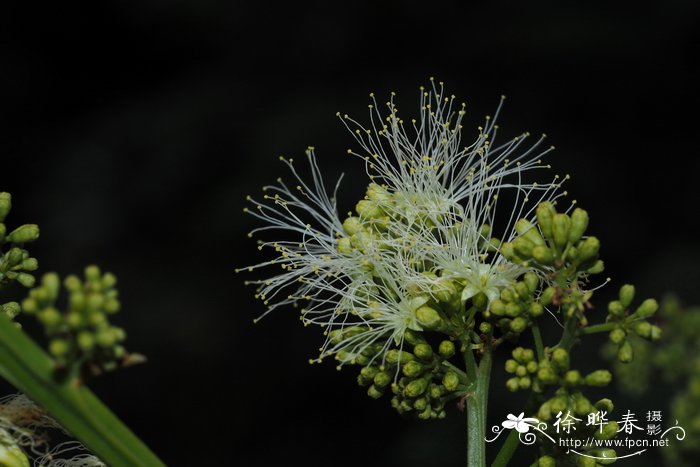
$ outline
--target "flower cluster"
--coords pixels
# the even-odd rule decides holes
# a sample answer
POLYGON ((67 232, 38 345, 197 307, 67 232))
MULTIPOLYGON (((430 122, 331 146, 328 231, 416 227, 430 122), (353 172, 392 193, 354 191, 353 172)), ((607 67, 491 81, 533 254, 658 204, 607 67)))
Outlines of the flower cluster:
MULTIPOLYGON (((529 239, 543 245, 541 228, 546 239, 551 237, 549 224, 537 228, 543 205, 550 211, 564 193, 560 189, 562 178, 555 176, 545 183, 527 181, 530 172, 549 168, 540 158, 552 148, 538 150, 544 137, 527 145, 528 133, 498 145, 496 118, 487 117, 473 144, 462 145, 464 105, 457 105, 434 81, 430 89, 421 89, 420 115, 408 123, 400 117, 393 96, 386 104, 388 114, 383 116, 373 95, 370 106, 370 124, 366 127, 346 115, 339 115, 361 147, 363 152, 347 151, 363 160, 370 180, 365 196, 345 218, 338 214, 336 195, 338 184, 328 193, 312 147, 306 151, 312 179, 307 181, 299 174, 292 159, 281 158, 295 176, 292 184, 279 179, 277 184, 264 187, 262 200, 248 197, 254 208, 244 210, 265 222, 250 235, 276 230, 284 234, 284 240, 258 240, 259 250, 274 250, 273 258, 248 268, 279 267, 282 271, 251 283, 258 286, 257 295, 268 307, 268 312, 284 305, 300 306, 304 324, 321 326, 326 338, 314 363, 332 355, 341 365, 353 363, 365 366, 359 381, 366 386, 379 375, 381 384, 370 384, 370 395, 377 396, 390 384, 406 398, 405 378, 414 378, 414 368, 438 368, 426 381, 423 395, 434 381, 443 381, 445 368, 441 362, 409 357, 408 346, 422 345, 423 334, 440 333, 444 342, 454 342, 460 351, 518 336, 545 311, 540 295, 551 280, 550 266, 526 262, 520 248, 529 239), (515 245, 519 254, 511 254, 515 245)), ((558 243, 554 254, 575 258, 577 270, 589 272, 597 267, 588 261, 595 256, 583 248, 578 256, 562 252, 558 243)), ((577 245, 586 227, 578 220, 583 210, 575 210, 576 226, 565 234, 577 245)), ((407 411, 407 404, 398 401, 395 405, 407 411)))

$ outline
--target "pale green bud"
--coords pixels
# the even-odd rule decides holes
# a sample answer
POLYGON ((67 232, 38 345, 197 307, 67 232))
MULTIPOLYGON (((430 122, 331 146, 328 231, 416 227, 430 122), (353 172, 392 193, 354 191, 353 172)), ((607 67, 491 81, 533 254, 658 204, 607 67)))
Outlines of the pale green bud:
POLYGON ((526 389, 530 388, 532 382, 530 377, 528 376, 522 376, 524 377, 520 377, 518 381, 518 385, 520 389, 526 389))
POLYGON ((612 330, 609 334, 609 338, 611 342, 615 344, 619 344, 623 342, 626 338, 626 333, 623 329, 619 328, 617 328, 612 330))
POLYGON ((50 307, 43 310, 38 314, 38 318, 41 323, 48 328, 54 328, 62 323, 62 317, 60 313, 54 307, 50 307))
POLYGON ((404 394, 408 397, 417 397, 424 393, 428 386, 428 380, 424 378, 419 378, 409 383, 404 390, 404 394))
POLYGON ((611 301, 608 305, 608 311, 610 315, 616 318, 620 318, 624 316, 625 312, 625 308, 620 301, 614 300, 615 301, 611 301))
POLYGON ((628 340, 625 340, 618 349, 617 356, 619 361, 623 363, 627 363, 631 362, 634 358, 634 353, 633 348, 631 344, 628 340))
POLYGON ((2 310, 10 319, 14 319, 21 311, 21 309, 20 305, 16 302, 9 302, 2 305, 2 310))
POLYGON ((580 244, 579 249, 579 261, 583 262, 587 261, 593 258, 598 254, 600 247, 600 241, 595 237, 592 236, 587 238, 580 244))
POLYGON ((365 366, 367 367, 363 367, 360 371, 360 375, 364 378, 368 380, 373 380, 375 376, 379 373, 379 369, 375 366, 365 366))
MULTIPOLYGON (((406 363, 402 366, 402 372, 405 376, 410 377, 417 377, 422 373, 424 368, 422 364, 414 360, 406 363)), ((376 384, 376 377, 375 382, 376 384)))
POLYGON ((6 239, 11 242, 16 243, 27 243, 32 242, 38 239, 40 234, 39 227, 35 224, 26 224, 17 228, 9 234, 7 235, 6 239))
POLYGON ((536 211, 537 222, 542 232, 546 238, 551 238, 552 236, 553 219, 556 214, 556 210, 551 202, 546 201, 541 203, 537 206, 536 211))
POLYGON ((491 301, 489 305, 489 309, 493 314, 497 316, 501 316, 505 315, 506 311, 506 307, 504 303, 500 299, 496 299, 496 300, 491 301))
POLYGON ((423 360, 430 360, 433 355, 433 349, 429 344, 425 343, 420 343, 414 346, 413 352, 416 357, 423 360))
POLYGON ((649 338, 651 334, 652 329, 652 325, 646 321, 639 321, 634 324, 634 331, 641 337, 645 338, 649 338))
POLYGON ((505 314, 510 317, 515 317, 519 315, 522 311, 522 308, 520 304, 516 302, 510 302, 506 304, 505 309, 505 314))
POLYGON ((491 333, 492 331, 492 327, 491 323, 484 321, 480 323, 479 328, 480 332, 486 334, 491 333))
POLYGON ((531 302, 529 306, 528 307, 528 313, 533 317, 537 317, 541 316, 544 312, 544 308, 540 303, 536 302, 531 302))
POLYGON ((621 288, 619 292, 619 300, 623 307, 628 308, 631 304, 634 298, 635 294, 635 286, 628 284, 624 284, 621 288))
POLYGON ((556 462, 554 458, 548 455, 547 455, 540 457, 537 462, 537 467, 556 467, 556 462))
POLYGON ((416 310, 416 317, 421 326, 427 329, 434 330, 438 330, 444 328, 445 324, 443 320, 438 311, 430 307, 426 306, 422 306, 416 310))
POLYGON ((435 299, 441 302, 449 303, 457 296, 459 291, 457 286, 453 280, 448 279, 440 278, 431 286, 431 292, 435 299))
POLYGON ((560 370, 564 371, 568 369, 570 364, 568 352, 562 348, 556 348, 552 353, 551 360, 553 365, 560 370))
POLYGON ((529 361, 528 363, 527 361, 526 368, 528 373, 532 374, 536 373, 538 369, 538 365, 537 362, 533 361, 529 361))
POLYGON ((545 368, 540 368, 537 372, 537 378, 543 382, 544 384, 549 385, 556 383, 558 378, 556 373, 553 369, 548 367, 543 367, 545 368))
POLYGON ((22 285, 27 288, 29 288, 33 287, 36 281, 36 279, 33 275, 25 273, 19 273, 16 278, 17 282, 18 282, 22 285))
POLYGON ((363 230, 363 226, 358 217, 351 216, 346 219, 343 223, 343 228, 345 232, 349 235, 353 235, 363 230))
POLYGON ((617 434, 619 429, 619 424, 614 421, 610 421, 602 426, 602 429, 599 428, 594 434, 595 439, 610 439, 614 438, 617 434))
POLYGON ((543 305, 543 306, 547 306, 551 304, 556 294, 556 288, 551 286, 544 290, 539 298, 539 303, 543 305))
POLYGON ((515 373, 519 365, 516 361, 517 360, 509 359, 505 361, 505 371, 509 373, 515 373))
POLYGON ((93 349, 95 344, 95 340, 93 334, 85 331, 79 333, 77 337, 77 341, 78 347, 82 350, 87 352, 93 349))
POLYGON ((444 358, 449 358, 454 355, 456 350, 453 342, 448 340, 443 340, 439 345, 438 351, 440 355, 444 358))
POLYGON ((374 399, 378 399, 382 397, 383 393, 383 391, 379 388, 374 385, 371 385, 368 389, 367 393, 369 397, 373 398, 374 399))
POLYGON ((569 386, 576 386, 580 384, 582 380, 582 376, 578 370, 568 370, 564 375, 563 379, 565 384, 569 386))
POLYGON ((559 213, 554 216, 552 224, 552 233, 554 242, 557 248, 561 250, 567 245, 570 228, 571 221, 568 215, 559 213))
POLYGON ((518 391, 520 388, 519 383, 519 379, 518 377, 514 377, 509 379, 506 381, 506 387, 509 391, 514 392, 518 391))
POLYGON ((370 183, 367 189, 366 194, 369 199, 378 203, 381 202, 386 202, 390 201, 392 197, 386 188, 382 186, 375 183, 370 183))
POLYGON ((521 236, 515 239, 512 244, 517 254, 522 257, 531 257, 532 255, 533 249, 535 246, 531 241, 526 238, 521 236))
POLYGON ((29 460, 21 448, 13 442, 3 440, 0 444, 0 466, 5 467, 30 467, 30 463, 29 460))
POLYGON ((641 318, 646 318, 650 317, 655 314, 658 309, 658 304, 656 300, 652 299, 645 299, 642 303, 637 309, 634 316, 641 318))
POLYGON ((375 218, 382 217, 384 214, 383 210, 378 206, 376 202, 369 200, 360 200, 356 205, 355 209, 357 213, 361 219, 370 219, 375 218))
POLYGON ((65 355, 69 352, 70 348, 69 344, 66 340, 62 339, 52 339, 49 344, 49 353, 55 357, 59 358, 65 355))
POLYGON ((340 253, 347 254, 352 252, 353 250, 351 239, 348 237, 341 237, 337 239, 337 251, 340 253))
POLYGON ((604 262, 601 260, 597 260, 591 267, 587 269, 587 272, 591 274, 598 274, 604 271, 605 267, 604 266, 604 262))
POLYGON ((588 225, 589 219, 588 214, 584 209, 576 208, 571 215, 571 227, 569 233, 568 241, 572 244, 576 243, 582 236, 586 229, 588 225))
POLYGON ((600 387, 608 385, 612 379, 612 374, 607 370, 597 370, 585 376, 585 384, 589 386, 595 386, 600 387))
POLYGON ((448 370, 445 374, 442 380, 442 383, 447 391, 451 392, 455 391, 458 387, 460 382, 459 376, 454 372, 448 370))
POLYGON ((662 331, 660 327, 655 325, 652 325, 649 338, 653 341, 655 342, 661 339, 662 331))
POLYGON ((515 375, 519 377, 522 377, 527 375, 527 368, 523 365, 518 365, 516 368, 515 375))
POLYGON ((515 227, 516 232, 523 237, 535 245, 544 245, 545 243, 540 234, 537 227, 533 226, 530 222, 524 219, 521 219, 516 222, 515 227))
POLYGON ((6 192, 0 192, 0 222, 3 222, 10 211, 12 206, 11 199, 11 194, 6 192))
POLYGON ((389 385, 392 381, 392 377, 388 372, 380 371, 374 376, 373 381, 375 386, 379 388, 383 388, 389 385))

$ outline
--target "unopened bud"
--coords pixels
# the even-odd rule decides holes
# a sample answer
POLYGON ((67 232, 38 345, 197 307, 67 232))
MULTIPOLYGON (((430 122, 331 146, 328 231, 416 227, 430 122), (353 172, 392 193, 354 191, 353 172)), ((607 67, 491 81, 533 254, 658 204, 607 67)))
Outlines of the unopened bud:
POLYGON ((26 224, 19 227, 7 235, 6 239, 11 242, 16 243, 27 243, 32 242, 38 239, 40 234, 39 227, 35 224, 26 224))
POLYGON ((585 376, 585 384, 591 386, 595 386, 600 387, 608 385, 612 379, 612 374, 607 370, 597 370, 585 376))
POLYGON ((451 371, 447 371, 442 379, 442 383, 447 391, 453 392, 458 388, 460 381, 459 376, 455 372, 451 371))
POLYGON ((619 294, 619 300, 623 307, 628 308, 631 304, 634 298, 635 294, 635 286, 628 284, 626 284, 621 287, 619 294))
POLYGON ((588 214, 584 209, 576 208, 571 215, 571 228, 570 228, 568 241, 572 244, 578 242, 587 228, 589 220, 588 214))
POLYGON ((438 351, 440 355, 444 358, 449 358, 454 355, 456 350, 453 342, 448 340, 443 340, 439 345, 438 351))

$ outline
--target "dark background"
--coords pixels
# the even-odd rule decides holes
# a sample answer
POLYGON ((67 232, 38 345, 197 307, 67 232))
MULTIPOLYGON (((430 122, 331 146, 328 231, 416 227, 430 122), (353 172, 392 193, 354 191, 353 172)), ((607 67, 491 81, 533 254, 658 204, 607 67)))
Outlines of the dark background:
MULTIPOLYGON (((573 174, 568 191, 591 212, 591 230, 601 238, 611 286, 599 292, 599 305, 624 282, 634 282, 646 297, 673 291, 698 304, 698 159, 697 155, 698 3, 687 0, 613 7, 594 1, 581 8, 570 2, 528 2, 521 5, 455 2, 295 3, 279 6, 266 2, 140 0, 5 6, 0 16, 0 189, 15 195, 10 223, 37 222, 42 228, 42 240, 32 248, 44 271, 77 272, 93 261, 118 275, 124 307, 117 321, 129 331, 128 347, 149 356, 149 364, 103 376, 91 385, 168 464, 274 466, 302 460, 305 465, 461 465, 464 454, 464 420, 455 409, 444 422, 403 421, 384 400, 370 401, 354 383, 354 370, 336 372, 332 365, 308 366, 322 339, 315 330, 302 328, 294 311, 280 311, 255 326, 251 321, 264 310, 233 269, 258 261, 256 244, 245 235, 255 222, 241 213, 245 197, 284 173, 277 155, 301 156, 306 145, 315 145, 323 170, 333 178, 343 171, 350 175, 341 192, 341 209, 348 210, 364 189, 361 164, 342 155, 353 142, 333 114, 339 110, 364 119, 369 92, 397 91, 405 113, 417 108, 417 88, 434 75, 468 104, 467 130, 472 131, 495 107, 501 94, 509 95, 501 122, 504 135, 547 132, 558 149, 549 160, 559 172, 573 174)), ((508 396, 495 383, 490 424, 497 423, 522 396, 508 396)), ((655 402, 664 405, 669 397, 658 391, 655 402)), ((653 454, 627 465, 655 461, 653 454)))

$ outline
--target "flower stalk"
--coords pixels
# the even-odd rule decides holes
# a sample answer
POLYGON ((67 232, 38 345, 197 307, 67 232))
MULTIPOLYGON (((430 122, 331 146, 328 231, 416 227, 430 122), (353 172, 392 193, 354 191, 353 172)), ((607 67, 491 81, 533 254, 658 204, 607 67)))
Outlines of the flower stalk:
POLYGON ((485 439, 489 384, 492 362, 492 353, 490 347, 485 347, 482 357, 477 367, 472 349, 467 349, 465 353, 465 363, 475 375, 475 384, 473 390, 467 397, 467 409, 468 467, 486 467, 486 460, 485 439))

